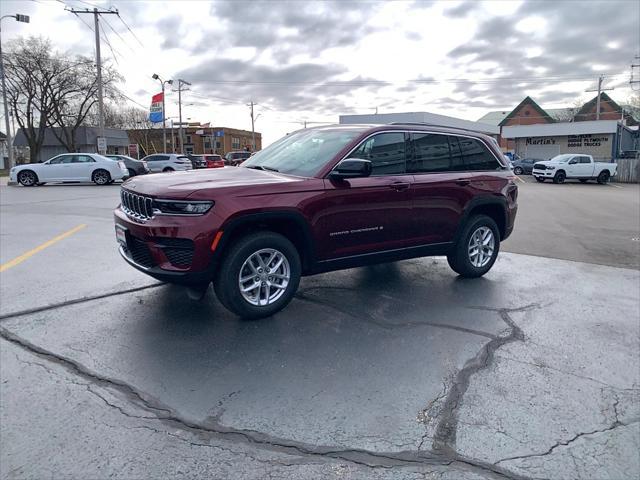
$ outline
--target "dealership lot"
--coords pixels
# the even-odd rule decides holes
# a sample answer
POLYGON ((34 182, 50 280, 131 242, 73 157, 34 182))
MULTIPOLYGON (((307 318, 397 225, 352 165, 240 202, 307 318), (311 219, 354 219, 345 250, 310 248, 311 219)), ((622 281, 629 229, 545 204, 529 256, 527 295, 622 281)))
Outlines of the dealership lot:
POLYGON ((58 185, 30 188, 0 186, 1 241, 0 370, 2 399, 0 473, 3 478, 205 477, 212 478, 428 478, 635 478, 640 470, 640 240, 640 190, 638 185, 538 184, 523 176, 516 227, 492 271, 480 280, 458 280, 442 258, 427 258, 303 278, 298 296, 285 311, 262 321, 242 321, 226 312, 211 293, 201 302, 191 302, 180 288, 161 284, 129 267, 117 254, 111 212, 118 202, 119 186, 58 185))

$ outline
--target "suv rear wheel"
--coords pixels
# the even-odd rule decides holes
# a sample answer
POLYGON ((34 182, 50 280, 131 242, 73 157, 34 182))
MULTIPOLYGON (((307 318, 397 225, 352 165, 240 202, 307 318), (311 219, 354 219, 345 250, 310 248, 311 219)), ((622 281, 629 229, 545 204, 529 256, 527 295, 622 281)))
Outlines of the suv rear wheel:
POLYGON ((290 302, 297 290, 301 274, 300 257, 294 245, 284 236, 271 232, 261 232, 244 237, 234 244, 226 254, 214 280, 214 288, 221 303, 234 313, 244 318, 258 318, 270 316, 282 309, 290 302))
POLYGON ((486 215, 478 215, 470 218, 463 230, 457 243, 447 257, 449 265, 455 272, 464 277, 473 278, 482 276, 490 270, 498 255, 500 243, 500 236, 498 228, 494 220, 486 215))

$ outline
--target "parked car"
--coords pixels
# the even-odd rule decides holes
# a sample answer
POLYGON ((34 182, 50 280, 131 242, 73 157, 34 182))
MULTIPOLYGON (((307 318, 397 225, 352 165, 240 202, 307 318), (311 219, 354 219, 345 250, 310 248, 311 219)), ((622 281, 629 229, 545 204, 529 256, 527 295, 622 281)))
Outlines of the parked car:
POLYGON ((121 204, 114 212, 116 236, 121 254, 130 265, 151 276, 164 281, 189 285, 190 291, 203 293, 211 281, 223 306, 243 317, 265 317, 285 307, 295 294, 301 276, 381 262, 432 255, 446 255, 451 268, 463 277, 480 277, 489 271, 496 259, 501 242, 512 233, 517 209, 517 185, 499 150, 486 135, 470 131, 418 125, 396 125, 374 126, 341 125, 300 130, 287 136, 254 155, 239 168, 219 168, 173 176, 144 176, 126 183, 121 189, 121 204))
POLYGON ((524 159, 512 160, 513 169, 514 173, 518 175, 527 174, 531 174, 532 172, 534 163, 545 161, 541 159, 527 158, 522 158, 524 159))
POLYGON ((43 163, 29 164, 13 167, 10 171, 10 181, 19 183, 24 186, 42 185, 51 182, 93 182, 99 185, 105 185, 117 180, 127 179, 129 174, 125 164, 121 161, 116 161, 97 154, 87 153, 69 153, 56 156, 43 163))
POLYGON ((186 154, 187 158, 191 161, 193 169, 204 168, 206 168, 206 162, 203 157, 203 155, 186 154))
POLYGON ((128 156, 124 155, 105 155, 110 159, 123 162, 127 168, 129 177, 132 177, 137 175, 141 175, 149 173, 149 169, 146 161, 142 160, 138 160, 128 156))
POLYGON ((203 155, 203 156, 206 163, 206 168, 220 168, 225 166, 225 164, 224 160, 221 155, 213 154, 207 154, 203 155))
POLYGON ((243 151, 234 151, 228 152, 225 156, 225 165, 237 166, 241 164, 248 158, 253 155, 251 152, 243 151))
POLYGON ((563 183, 567 179, 577 179, 584 183, 590 180, 597 180, 598 183, 603 184, 607 183, 616 173, 617 167, 616 163, 598 162, 594 162, 592 155, 578 154, 560 154, 547 161, 536 162, 533 167, 532 173, 538 182, 543 182, 547 179, 551 179, 555 183, 563 183))
POLYGON ((144 157, 142 160, 146 162, 151 173, 164 172, 181 171, 194 169, 192 163, 187 156, 178 154, 154 154, 144 157))

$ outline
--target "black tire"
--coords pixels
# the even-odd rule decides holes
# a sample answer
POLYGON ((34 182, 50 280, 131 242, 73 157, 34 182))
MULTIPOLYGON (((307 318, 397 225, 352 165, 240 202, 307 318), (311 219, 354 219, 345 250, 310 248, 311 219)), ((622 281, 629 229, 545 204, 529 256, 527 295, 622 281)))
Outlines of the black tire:
POLYGON ((517 175, 522 175, 523 173, 523 168, 518 166, 514 168, 514 173, 517 175))
POLYGON ((168 173, 168 172, 172 172, 176 171, 174 169, 170 167, 167 167, 163 169, 163 172, 168 173))
POLYGON ((582 183, 587 183, 588 181, 588 179, 580 179, 578 180, 582 183))
POLYGON ((470 218, 464 227, 458 240, 450 253, 448 254, 447 259, 450 267, 462 277, 471 278, 476 278, 482 276, 490 270, 495 262, 499 251, 500 243, 500 234, 496 223, 492 218, 485 215, 477 215, 470 218), (494 245, 492 253, 487 263, 480 266, 473 265, 470 256, 470 243, 474 234, 482 228, 490 229, 493 236, 494 245))
POLYGON ((92 177, 92 181, 97 185, 107 185, 112 181, 110 175, 108 171, 103 169, 98 169, 93 172, 92 177))
POLYGON ((608 183, 609 179, 610 179, 610 175, 609 171, 605 170, 599 174, 597 178, 597 182, 600 184, 604 184, 608 183))
POLYGON ((545 180, 545 178, 543 177, 535 177, 536 181, 541 182, 539 183, 543 183, 545 180))
MULTIPOLYGON (((301 274, 301 267, 300 256, 294 245, 284 236, 267 231, 248 235, 235 242, 224 255, 224 259, 220 266, 214 279, 214 289, 219 300, 225 307, 242 318, 261 318, 271 316, 283 308, 291 301, 297 290, 301 274), (243 295, 240 290, 240 275, 247 260, 255 254, 264 249, 272 249, 278 251, 286 258, 289 268, 289 281, 283 293, 270 304, 260 306, 250 303, 243 295)), ((258 295, 262 295, 262 287, 259 287, 258 295)))
POLYGON ((128 170, 128 174, 129 178, 136 176, 136 171, 130 168, 128 170))
POLYGON ((17 179, 20 184, 26 187, 30 187, 38 185, 39 181, 36 173, 31 170, 24 170, 19 173, 17 179))
POLYGON ((553 179, 553 183, 557 184, 561 184, 565 182, 566 178, 566 176, 565 172, 561 171, 560 171, 556 173, 553 179))

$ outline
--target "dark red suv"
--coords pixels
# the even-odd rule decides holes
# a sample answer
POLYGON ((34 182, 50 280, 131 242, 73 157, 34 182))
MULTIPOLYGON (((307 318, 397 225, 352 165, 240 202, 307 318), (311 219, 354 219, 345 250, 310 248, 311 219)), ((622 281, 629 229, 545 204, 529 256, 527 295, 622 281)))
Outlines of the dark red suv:
POLYGON ((512 233, 517 208, 517 187, 494 139, 471 131, 420 125, 340 125, 301 130, 285 137, 251 157, 238 168, 222 168, 135 177, 122 185, 121 204, 115 211, 116 233, 123 258, 136 268, 160 280, 190 285, 192 290, 204 292, 211 281, 222 304, 243 317, 266 317, 285 307, 295 294, 301 276, 375 263, 432 255, 446 255, 453 270, 464 277, 479 277, 493 266, 501 242, 512 233))

